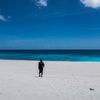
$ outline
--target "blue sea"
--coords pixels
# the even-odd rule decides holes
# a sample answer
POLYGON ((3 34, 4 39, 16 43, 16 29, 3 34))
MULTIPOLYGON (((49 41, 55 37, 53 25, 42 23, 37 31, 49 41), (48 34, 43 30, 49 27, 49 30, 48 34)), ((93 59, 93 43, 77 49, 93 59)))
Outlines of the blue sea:
POLYGON ((100 50, 0 50, 0 59, 13 60, 37 60, 42 59, 46 61, 81 61, 85 62, 89 61, 94 62, 100 62, 100 50))

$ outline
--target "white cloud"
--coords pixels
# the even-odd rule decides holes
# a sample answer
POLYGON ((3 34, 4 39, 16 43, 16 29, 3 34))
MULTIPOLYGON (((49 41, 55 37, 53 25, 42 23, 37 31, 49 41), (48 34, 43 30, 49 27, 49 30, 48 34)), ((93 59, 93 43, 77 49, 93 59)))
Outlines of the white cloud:
POLYGON ((48 5, 48 0, 35 0, 36 5, 40 7, 47 7, 48 5))
POLYGON ((90 7, 95 9, 100 8, 100 0, 81 0, 79 1, 85 5, 85 7, 90 7))
POLYGON ((6 21, 8 20, 4 17, 6 16, 0 15, 0 20, 2 21, 6 21))
POLYGON ((10 16, 5 17, 5 16, 0 14, 0 21, 6 22, 7 21, 10 19, 10 16))

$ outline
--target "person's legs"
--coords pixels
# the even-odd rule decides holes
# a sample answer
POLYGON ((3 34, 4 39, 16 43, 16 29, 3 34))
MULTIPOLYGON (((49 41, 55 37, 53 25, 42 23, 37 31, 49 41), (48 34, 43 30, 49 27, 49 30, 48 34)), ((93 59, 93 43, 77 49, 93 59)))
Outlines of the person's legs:
POLYGON ((39 78, 41 73, 39 69, 39 78))
POLYGON ((43 77, 43 69, 41 72, 41 77, 43 77))
POLYGON ((43 77, 43 69, 40 69, 39 72, 39 77, 43 77))

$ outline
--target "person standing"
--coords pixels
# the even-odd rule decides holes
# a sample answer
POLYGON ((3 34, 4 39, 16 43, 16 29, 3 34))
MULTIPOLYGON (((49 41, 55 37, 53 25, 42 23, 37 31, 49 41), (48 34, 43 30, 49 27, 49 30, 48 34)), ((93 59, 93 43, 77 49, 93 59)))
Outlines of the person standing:
POLYGON ((39 73, 39 77, 43 77, 43 73, 44 63, 41 58, 38 64, 39 73))

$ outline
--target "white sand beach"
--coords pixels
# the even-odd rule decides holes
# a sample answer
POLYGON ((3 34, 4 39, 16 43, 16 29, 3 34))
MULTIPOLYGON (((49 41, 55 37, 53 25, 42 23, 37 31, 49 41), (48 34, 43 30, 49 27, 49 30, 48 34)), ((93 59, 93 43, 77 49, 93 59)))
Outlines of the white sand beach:
POLYGON ((0 100, 100 100, 100 63, 84 62, 71 62, 55 61, 57 62, 49 61, 44 61, 45 65, 44 71, 44 75, 41 79, 41 77, 38 77, 38 63, 37 61, 33 61, 7 60, 0 60, 0 100))

